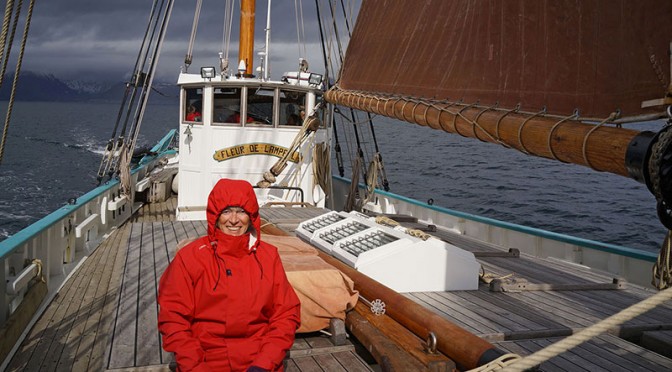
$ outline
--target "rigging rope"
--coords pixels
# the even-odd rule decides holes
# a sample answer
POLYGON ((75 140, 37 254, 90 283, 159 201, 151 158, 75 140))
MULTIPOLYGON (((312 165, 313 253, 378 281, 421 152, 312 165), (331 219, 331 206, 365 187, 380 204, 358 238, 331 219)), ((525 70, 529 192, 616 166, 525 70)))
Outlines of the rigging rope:
POLYGON ((97 175, 97 180, 99 184, 107 174, 111 180, 119 154, 125 143, 126 130, 139 87, 144 87, 146 79, 146 74, 144 71, 144 67, 147 62, 147 55, 146 51, 149 47, 147 46, 153 37, 153 30, 152 25, 159 9, 159 0, 154 0, 145 32, 133 69, 133 75, 130 81, 126 83, 126 87, 111 136, 107 144, 105 153, 101 160, 97 175), (126 113, 121 130, 117 137, 117 131, 124 115, 124 109, 126 113))
MULTIPOLYGON (((2 67, 3 73, 0 77, 0 87, 4 79, 4 72, 6 69, 6 65, 8 60, 9 50, 5 55, 5 49, 7 37, 11 16, 13 12, 14 0, 7 0, 3 22, 2 31, 0 35, 0 56, 3 55, 5 56, 2 67)), ((11 42, 9 46, 11 49, 11 42)))
POLYGON ((220 61, 220 74, 224 77, 227 73, 229 65, 229 55, 230 45, 231 31, 233 22, 234 2, 231 0, 227 0, 225 7, 223 30, 222 41, 222 46, 219 57, 220 61))
MULTIPOLYGON (((27 39, 30 27, 35 0, 31 0, 29 5, 28 12, 25 23, 23 36, 21 41, 21 45, 17 62, 13 81, 11 89, 10 98, 6 115, 2 138, 0 142, 0 164, 4 156, 5 145, 11 119, 12 110, 15 97, 16 89, 20 72, 27 39)), ((22 1, 20 1, 19 6, 16 10, 17 14, 15 20, 18 21, 18 14, 22 5, 22 1)))
POLYGON ((112 136, 109 140, 105 156, 101 159, 101 164, 98 171, 98 182, 100 183, 106 174, 110 179, 124 167, 130 167, 130 164, 151 89, 155 70, 158 64, 159 57, 174 2, 173 0, 160 0, 162 4, 158 5, 159 0, 155 0, 152 6, 148 24, 135 65, 133 81, 128 83, 114 128, 112 136), (124 107, 126 107, 126 113, 123 126, 117 137, 117 130, 120 123, 124 107), (133 119, 127 136, 127 128, 133 112, 133 119), (122 158, 122 152, 126 152, 126 156, 122 158), (136 104, 136 97, 139 93, 139 97, 136 104), (147 66, 147 72, 143 71, 147 66))
POLYGON ((194 14, 190 39, 188 46, 188 50, 185 56, 185 61, 184 59, 185 67, 185 71, 186 73, 192 62, 193 58, 193 48, 195 41, 198 26, 202 4, 202 0, 197 0, 196 7, 194 14))

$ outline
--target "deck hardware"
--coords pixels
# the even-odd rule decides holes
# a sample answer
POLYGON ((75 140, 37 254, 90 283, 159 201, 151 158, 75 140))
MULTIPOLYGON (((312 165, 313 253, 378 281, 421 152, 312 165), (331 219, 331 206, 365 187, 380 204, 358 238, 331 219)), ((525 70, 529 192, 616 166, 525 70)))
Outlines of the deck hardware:
POLYGON ((493 251, 489 251, 471 252, 473 253, 475 257, 481 258, 486 257, 504 257, 519 258, 520 256, 520 252, 518 249, 514 248, 510 248, 508 252, 493 251))
POLYGON ((377 316, 384 315, 386 310, 385 308, 385 304, 382 300, 378 299, 376 299, 372 302, 368 301, 367 299, 360 295, 359 294, 359 299, 363 302, 368 306, 369 306, 372 313, 377 316))
POLYGON ((424 351, 429 354, 436 354, 437 352, 437 338, 435 333, 431 331, 428 334, 427 340, 424 346, 425 346, 424 351))
POLYGON ((499 279, 495 279, 490 282, 489 288, 491 292, 510 292, 533 291, 570 291, 593 290, 617 290, 626 288, 626 283, 623 279, 614 278, 611 283, 577 283, 573 284, 541 283, 530 283, 526 280, 521 278, 511 280, 499 279))

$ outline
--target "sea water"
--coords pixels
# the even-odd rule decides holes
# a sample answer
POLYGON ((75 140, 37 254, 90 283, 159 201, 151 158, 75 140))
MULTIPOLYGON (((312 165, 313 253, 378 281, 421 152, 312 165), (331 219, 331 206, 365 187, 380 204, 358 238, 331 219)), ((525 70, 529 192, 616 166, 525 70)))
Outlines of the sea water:
MULTIPOLYGON (((529 156, 513 150, 411 124, 385 119, 375 120, 374 129, 392 192, 443 207, 473 214, 593 240, 656 252, 666 232, 656 217, 655 199, 644 185, 626 177, 597 172, 585 167, 529 156)), ((16 102, 5 148, 4 158, 0 164, 0 241, 52 212, 70 199, 83 195, 97 185, 96 176, 105 145, 110 138, 120 105, 110 103, 58 102, 16 102)), ((147 108, 138 140, 138 147, 151 146, 178 123, 178 105, 150 104, 147 108)))

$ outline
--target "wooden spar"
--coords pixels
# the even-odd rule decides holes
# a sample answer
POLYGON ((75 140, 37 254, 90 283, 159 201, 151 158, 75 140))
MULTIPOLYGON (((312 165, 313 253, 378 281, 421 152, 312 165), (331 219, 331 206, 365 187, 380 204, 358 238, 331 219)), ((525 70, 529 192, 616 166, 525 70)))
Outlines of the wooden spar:
POLYGON ((340 270, 352 279, 361 296, 370 300, 381 299, 386 305, 386 314, 408 329, 422 339, 428 339, 430 331, 437 335, 437 349, 454 361, 463 369, 471 369, 485 364, 504 354, 488 342, 435 314, 409 299, 330 256, 318 251, 318 255, 325 261, 340 270))
MULTIPOLYGON (((426 340, 422 340, 406 328, 385 314, 379 315, 374 314, 362 301, 358 301, 355 307, 355 311, 348 312, 348 318, 353 313, 357 313, 373 326, 378 329, 390 339, 400 346, 402 350, 419 361, 424 367, 430 371, 453 371, 456 367, 455 363, 437 350, 433 353, 428 352, 426 340)), ((346 318, 346 324, 350 320, 346 318)))
POLYGON ((417 371, 425 369, 423 365, 404 350, 387 336, 377 329, 356 311, 352 311, 347 314, 346 321, 346 325, 348 328, 366 348, 381 366, 383 371, 417 371))
POLYGON ((242 0, 241 5, 239 46, 239 64, 244 61, 246 69, 243 76, 251 76, 253 67, 254 37, 255 7, 255 0, 242 0))
POLYGON ((496 110, 462 104, 449 104, 399 98, 380 97, 376 95, 333 88, 324 95, 328 102, 401 120, 488 142, 495 143, 532 155, 590 167, 594 170, 608 172, 624 176, 630 176, 626 166, 626 152, 631 142, 640 132, 635 130, 611 127, 586 124, 573 120, 566 120, 531 114, 525 115, 510 111, 496 110))

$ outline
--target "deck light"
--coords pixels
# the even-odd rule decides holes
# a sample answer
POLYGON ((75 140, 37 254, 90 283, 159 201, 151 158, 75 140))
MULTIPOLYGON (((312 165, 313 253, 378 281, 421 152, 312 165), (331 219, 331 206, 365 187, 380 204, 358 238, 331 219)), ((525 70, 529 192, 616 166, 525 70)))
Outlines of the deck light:
POLYGON ((216 73, 215 71, 215 67, 201 67, 201 77, 205 79, 210 79, 214 78, 216 73))
POLYGON ((311 73, 309 77, 309 84, 317 86, 321 84, 323 77, 323 76, 319 74, 311 73))

